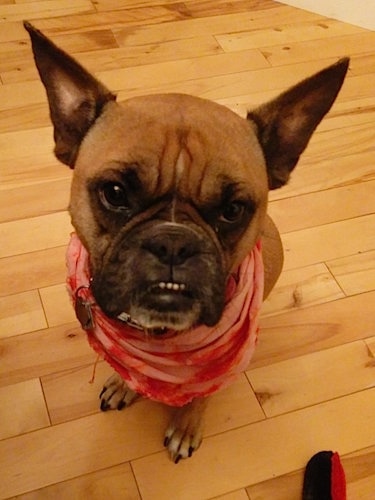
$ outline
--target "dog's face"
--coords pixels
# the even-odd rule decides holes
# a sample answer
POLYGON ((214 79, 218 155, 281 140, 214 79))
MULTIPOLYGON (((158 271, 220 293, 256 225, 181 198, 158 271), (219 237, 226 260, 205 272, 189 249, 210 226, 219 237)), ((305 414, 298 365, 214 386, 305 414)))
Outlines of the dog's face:
POLYGON ((112 94, 72 59, 56 47, 38 31, 26 24, 32 39, 35 59, 48 95, 56 142, 55 153, 60 160, 74 168, 70 208, 73 225, 90 255, 93 294, 104 312, 114 318, 125 312, 147 329, 171 328, 179 331, 198 324, 214 325, 220 318, 224 307, 227 277, 240 263, 261 236, 266 211, 268 190, 283 186, 295 166, 313 131, 332 104, 340 88, 349 62, 343 60, 297 85, 273 101, 248 114, 247 119, 241 118, 224 107, 195 97, 177 94, 148 96, 131 99, 119 105, 112 94))
POLYGON ((263 156, 251 122, 242 119, 225 108, 210 102, 183 95, 166 95, 132 99, 121 105, 110 103, 83 141, 76 161, 70 209, 74 226, 90 253, 93 273, 93 294, 106 313, 115 317, 124 312, 148 328, 168 327, 181 330, 198 323, 213 325, 219 320, 224 304, 226 279, 229 272, 239 264, 260 235, 267 202, 268 185, 263 156))

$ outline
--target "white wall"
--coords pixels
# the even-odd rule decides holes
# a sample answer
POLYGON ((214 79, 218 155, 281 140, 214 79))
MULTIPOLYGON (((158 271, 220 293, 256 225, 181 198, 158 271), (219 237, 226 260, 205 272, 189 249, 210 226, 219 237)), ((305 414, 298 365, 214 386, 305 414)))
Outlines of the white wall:
POLYGON ((363 27, 368 29, 375 30, 375 0, 285 0, 277 0, 282 3, 286 4, 323 15, 327 17, 337 19, 345 22, 363 27))

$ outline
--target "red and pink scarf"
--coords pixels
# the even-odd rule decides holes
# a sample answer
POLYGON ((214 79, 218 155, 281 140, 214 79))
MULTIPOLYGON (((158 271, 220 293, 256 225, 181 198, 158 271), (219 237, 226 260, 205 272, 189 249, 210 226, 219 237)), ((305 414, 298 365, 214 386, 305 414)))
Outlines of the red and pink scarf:
POLYGON ((93 326, 87 332, 89 343, 121 376, 130 388, 145 397, 173 406, 182 406, 190 402, 195 398, 209 395, 229 385, 242 372, 246 369, 254 350, 257 338, 260 309, 263 297, 264 273, 260 241, 241 264, 236 275, 231 275, 228 281, 226 293, 227 300, 221 319, 214 327, 200 326, 160 337, 149 335, 118 320, 108 318, 95 302, 89 286, 90 276, 89 255, 81 243, 77 235, 73 232, 67 252, 68 288, 74 304, 77 298, 77 291, 81 286, 80 297, 90 304, 93 318, 93 326))

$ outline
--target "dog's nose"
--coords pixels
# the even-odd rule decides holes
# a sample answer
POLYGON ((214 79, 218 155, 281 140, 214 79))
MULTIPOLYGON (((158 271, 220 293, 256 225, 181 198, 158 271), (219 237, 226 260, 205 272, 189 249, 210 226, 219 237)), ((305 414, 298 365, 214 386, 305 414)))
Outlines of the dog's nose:
POLYGON ((160 262, 166 265, 171 265, 178 266, 183 264, 190 258, 199 252, 199 243, 192 232, 178 227, 170 226, 167 228, 162 228, 158 231, 154 231, 152 237, 143 243, 143 248, 158 258, 160 262))

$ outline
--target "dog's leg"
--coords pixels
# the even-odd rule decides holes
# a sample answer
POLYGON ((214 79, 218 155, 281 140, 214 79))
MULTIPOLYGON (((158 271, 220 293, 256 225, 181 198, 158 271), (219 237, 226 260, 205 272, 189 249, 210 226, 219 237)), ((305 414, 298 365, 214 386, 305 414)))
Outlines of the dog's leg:
POLYGON ((137 393, 128 388, 124 380, 115 372, 105 383, 99 397, 100 397, 101 401, 100 409, 103 411, 107 411, 109 409, 116 409, 120 410, 129 405, 138 397, 137 393))
POLYGON ((193 452, 197 450, 201 444, 203 432, 203 414, 207 405, 208 398, 197 398, 187 405, 176 410, 166 431, 165 436, 164 444, 168 449, 172 460, 177 464, 181 458, 186 458, 191 456, 193 452))

